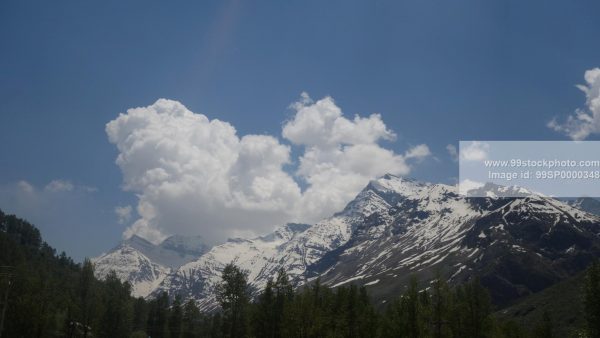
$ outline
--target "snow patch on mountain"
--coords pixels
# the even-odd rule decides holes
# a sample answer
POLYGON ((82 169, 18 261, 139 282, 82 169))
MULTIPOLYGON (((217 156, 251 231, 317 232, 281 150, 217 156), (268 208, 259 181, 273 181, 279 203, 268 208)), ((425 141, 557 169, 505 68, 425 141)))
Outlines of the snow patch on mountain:
POLYGON ((159 245, 154 244, 136 235, 124 241, 108 252, 92 260, 94 264, 96 277, 104 279, 111 270, 115 272, 118 278, 123 281, 128 281, 132 287, 132 294, 136 297, 146 297, 157 288, 167 275, 180 266, 199 257, 209 249, 207 245, 203 243, 201 237, 191 237, 173 236, 168 238, 159 245))
POLYGON ((97 278, 104 279, 112 270, 121 281, 127 281, 131 284, 133 297, 146 297, 155 289, 170 272, 170 268, 153 262, 143 254, 134 248, 128 245, 122 245, 108 253, 101 256, 93 261, 95 269, 94 271, 97 278))

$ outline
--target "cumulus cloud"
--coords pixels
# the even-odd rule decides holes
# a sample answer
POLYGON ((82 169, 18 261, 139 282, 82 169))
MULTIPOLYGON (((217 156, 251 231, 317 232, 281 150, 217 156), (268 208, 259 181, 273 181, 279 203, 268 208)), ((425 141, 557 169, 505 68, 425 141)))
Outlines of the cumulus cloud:
POLYGON ((303 153, 299 159, 299 168, 295 174, 309 185, 301 197, 297 212, 304 221, 314 221, 338 211, 362 189, 370 179, 388 173, 404 175, 409 173, 410 168, 406 161, 409 158, 422 158, 430 153, 426 145, 420 145, 407 151, 406 155, 402 156, 382 147, 377 143, 381 140, 394 140, 395 134, 386 127, 379 114, 373 114, 365 118, 356 115, 353 119, 346 118, 330 96, 313 103, 305 93, 302 100, 292 105, 295 112, 294 118, 283 125, 282 136, 293 144, 303 148, 303 153))
POLYGON ((326 147, 336 147, 340 145, 371 144, 383 139, 393 140, 396 136, 393 132, 387 129, 379 114, 372 114, 367 119, 356 115, 352 121, 343 116, 340 108, 336 105, 331 97, 327 97, 314 103, 304 92, 301 100, 291 106, 296 112, 294 118, 286 123, 283 128, 283 137, 298 145, 326 147))
POLYGON ((586 94, 586 109, 577 109, 573 114, 568 116, 564 122, 558 122, 556 118, 550 121, 547 126, 555 131, 563 133, 575 140, 584 140, 592 134, 600 133, 600 68, 596 68, 586 71, 584 76, 586 84, 576 86, 586 94))
POLYGON ((270 231, 272 227, 289 221, 312 222, 340 210, 349 201, 374 177, 388 173, 404 175, 410 172, 410 161, 417 161, 431 154, 426 144, 413 147, 401 155, 379 145, 380 140, 394 140, 395 135, 384 123, 380 115, 345 117, 332 98, 327 97, 315 102, 304 92, 299 101, 291 105, 294 115, 282 127, 282 137, 291 143, 286 144, 271 135, 252 135, 238 136, 234 127, 229 123, 192 112, 180 103, 172 100, 160 99, 150 106, 130 109, 107 124, 106 131, 110 142, 116 145, 119 152, 116 162, 123 174, 124 189, 138 194, 137 213, 140 217, 126 230, 125 237, 137 234, 155 242, 159 241, 169 234, 199 234, 216 243, 233 234, 270 231), (291 147, 299 148, 300 157, 291 159, 291 147))
POLYGON ((463 160, 468 161, 482 161, 488 158, 489 149, 490 147, 488 143, 477 141, 473 141, 466 146, 461 148, 460 152, 460 156, 463 160))

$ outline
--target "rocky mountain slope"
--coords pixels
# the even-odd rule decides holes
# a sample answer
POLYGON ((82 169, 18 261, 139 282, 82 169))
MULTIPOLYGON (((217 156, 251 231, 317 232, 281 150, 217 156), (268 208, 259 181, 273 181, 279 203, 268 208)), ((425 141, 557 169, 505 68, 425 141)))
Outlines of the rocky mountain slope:
POLYGON ((344 210, 313 225, 288 224, 268 235, 251 239, 233 239, 178 267, 166 272, 152 266, 154 262, 135 265, 118 275, 128 279, 137 277, 138 267, 155 272, 156 277, 145 279, 142 289, 152 295, 165 291, 171 296, 179 295, 196 300, 204 310, 215 308, 214 289, 224 266, 231 262, 248 271, 250 286, 259 291, 282 266, 297 285, 308 283, 319 277, 323 283, 334 286, 352 283, 368 286, 371 295, 380 303, 402 292, 410 275, 417 275, 425 287, 439 272, 453 283, 463 281, 477 275, 485 286, 489 287, 496 305, 505 305, 516 299, 541 290, 581 270, 592 258, 600 255, 600 218, 555 199, 533 195, 516 198, 502 198, 490 193, 488 198, 468 198, 458 195, 456 187, 440 184, 428 184, 388 175, 370 182, 344 210))
POLYGON ((402 292, 410 275, 417 275, 425 287, 439 273, 455 282, 461 282, 474 276, 479 276, 483 284, 491 290, 494 302, 501 306, 521 297, 541 290, 583 269, 592 259, 600 254, 600 218, 553 199, 536 195, 520 198, 465 198, 458 195, 455 187, 421 183, 391 178, 374 181, 359 196, 368 194, 383 207, 372 212, 358 228, 354 229, 351 239, 338 249, 327 254, 319 263, 309 269, 309 274, 319 275, 324 283, 338 285, 354 282, 369 286, 372 295, 383 303, 390 295, 402 292))

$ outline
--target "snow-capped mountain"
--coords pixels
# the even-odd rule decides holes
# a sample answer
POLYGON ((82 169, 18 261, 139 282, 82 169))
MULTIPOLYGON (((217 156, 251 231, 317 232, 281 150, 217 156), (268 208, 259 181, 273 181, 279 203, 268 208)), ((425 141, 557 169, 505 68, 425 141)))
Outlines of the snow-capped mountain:
POLYGON ((226 243, 214 247, 208 252, 195 261, 185 264, 175 271, 162 281, 154 293, 167 292, 170 296, 181 295, 184 299, 195 298, 203 309, 212 309, 215 305, 214 293, 215 287, 221 279, 221 273, 225 265, 232 262, 248 272, 248 276, 251 286, 257 289, 262 288, 268 279, 274 276, 279 267, 284 266, 289 273, 294 276, 301 276, 305 269, 304 265, 297 266, 296 258, 303 255, 289 255, 284 253, 284 247, 293 242, 304 234, 310 226, 302 224, 289 224, 278 229, 269 235, 250 239, 230 239, 226 243))
POLYGON ((188 262, 196 259, 210 249, 202 241, 202 237, 192 237, 172 236, 163 241, 160 245, 156 245, 136 235, 124 241, 108 252, 94 259, 95 275, 99 278, 104 278, 113 269, 120 279, 131 283, 133 295, 137 297, 147 297, 171 271, 188 262))
POLYGON ((391 295, 402 293, 410 275, 417 275, 425 286, 439 273, 454 282, 460 282, 476 275, 490 289, 494 302, 500 305, 530 293, 538 291, 584 268, 592 259, 600 254, 600 218, 554 199, 533 194, 520 198, 466 198, 458 195, 455 186, 421 183, 388 176, 372 182, 356 199, 360 200, 367 196, 380 208, 374 209, 353 233, 350 240, 338 249, 328 254, 309 270, 308 275, 319 276, 325 284, 340 285, 351 282, 369 286, 371 294, 377 299, 383 301, 391 295))
POLYGON ((198 258, 152 280, 150 297, 164 291, 171 296, 180 295, 187 299, 195 299, 204 310, 215 308, 214 290, 224 266, 231 262, 248 271, 249 284, 256 290, 261 290, 282 266, 297 285, 308 283, 319 277, 323 283, 333 286, 354 283, 367 286, 375 299, 382 302, 402 292, 410 275, 416 274, 425 286, 439 273, 449 278, 451 282, 460 282, 477 275, 491 291, 495 302, 501 304, 542 289, 582 269, 592 258, 600 256, 600 218, 555 199, 532 194, 517 198, 498 197, 495 192, 486 198, 467 198, 459 195, 456 186, 423 183, 388 175, 370 182, 344 210, 313 225, 289 224, 279 228, 269 235, 250 239, 234 239, 214 247, 198 258))
POLYGON ((254 290, 260 290, 265 286, 269 278, 273 278, 280 268, 284 268, 292 280, 298 285, 307 282, 306 275, 308 267, 316 263, 326 254, 336 249, 348 241, 352 234, 352 229, 362 221, 361 210, 350 209, 311 226, 303 224, 288 224, 279 228, 269 235, 250 239, 233 239, 221 245, 216 246, 197 260, 184 265, 164 279, 154 293, 168 292, 170 296, 180 295, 184 298, 195 298, 203 309, 212 309, 216 304, 214 298, 214 288, 220 280, 222 270, 226 264, 233 262, 238 266, 247 271, 250 285, 254 290))

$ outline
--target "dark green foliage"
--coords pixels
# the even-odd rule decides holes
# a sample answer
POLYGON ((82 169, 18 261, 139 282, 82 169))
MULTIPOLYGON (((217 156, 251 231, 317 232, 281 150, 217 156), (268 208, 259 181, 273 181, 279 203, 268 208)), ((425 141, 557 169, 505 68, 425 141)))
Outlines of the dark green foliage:
POLYGON ((587 324, 587 336, 594 338, 600 337, 600 265, 598 262, 594 262, 589 268, 585 278, 584 291, 584 301, 585 317, 587 324))
POLYGON ((189 300, 183 307, 183 311, 181 331, 181 336, 184 338, 194 338, 199 336, 201 329, 205 324, 201 315, 200 311, 193 300, 189 300))
MULTIPOLYGON (((80 285, 83 280, 82 267, 76 264, 63 253, 57 255, 54 249, 42 241, 39 231, 29 223, 12 215, 6 215, 0 211, 0 266, 14 266, 14 275, 11 279, 12 283, 8 289, 8 301, 4 324, 3 337, 44 337, 66 331, 69 322, 78 321, 82 318, 80 285)), ((0 281, 0 294, 4 296, 8 286, 8 279, 3 277, 0 281)), ((91 289, 95 286, 88 284, 91 289)))
POLYGON ((283 269, 279 269, 275 282, 269 280, 261 295, 259 296, 252 312, 252 318, 251 325, 254 336, 261 337, 282 337, 283 324, 284 315, 288 309, 294 298, 294 293, 293 288, 289 281, 287 274, 283 269))
POLYGON ((508 321, 500 323, 497 328, 498 332, 497 336, 501 337, 510 338, 525 338, 529 336, 523 326, 519 325, 517 322, 510 320, 512 321, 508 321))
POLYGON ((132 308, 132 300, 130 297, 131 289, 129 283, 122 283, 117 277, 114 271, 110 271, 103 284, 101 296, 102 304, 102 313, 100 319, 99 332, 101 336, 106 337, 125 338, 130 336, 132 325, 132 317, 133 313, 132 308))
POLYGON ((567 337, 582 336, 577 333, 586 327, 585 314, 583 303, 583 294, 585 282, 585 271, 581 271, 583 272, 576 275, 539 292, 528 296, 517 303, 507 308, 498 310, 494 314, 496 318, 507 323, 513 322, 514 327, 526 328, 530 330, 543 320, 544 312, 548 312, 553 324, 553 335, 556 337, 567 337))
POLYGON ((207 337, 217 338, 221 338, 224 337, 223 330, 223 322, 222 317, 220 312, 216 312, 212 317, 209 323, 209 329, 207 337))
POLYGON ((171 306, 168 324, 169 328, 170 338, 180 338, 182 331, 182 325, 183 313, 181 297, 177 295, 171 306))
POLYGON ((249 301, 249 292, 247 282, 247 274, 232 263, 224 267, 222 274, 222 282, 216 287, 216 300, 220 303, 223 314, 223 330, 225 337, 246 337, 248 324, 247 317, 247 313, 249 301))
POLYGON ((146 301, 142 298, 136 298, 133 302, 132 330, 135 332, 140 332, 138 331, 144 332, 146 328, 147 321, 148 315, 148 305, 146 301))
POLYGON ((276 337, 276 326, 280 324, 276 319, 277 315, 275 313, 275 299, 273 289, 273 281, 270 279, 261 295, 257 299, 251 318, 252 318, 251 322, 252 330, 257 337, 276 337))
POLYGON ((451 326, 454 336, 479 338, 488 336, 486 333, 491 331, 492 322, 491 321, 491 300, 488 292, 480 283, 477 278, 467 284, 457 287, 454 297, 454 304, 453 315, 451 319, 451 326))
POLYGON ((80 275, 78 287, 77 287, 79 311, 78 322, 83 325, 84 337, 87 337, 92 325, 92 321, 96 314, 98 304, 97 299, 97 291, 96 280, 93 274, 93 266, 90 260, 86 259, 84 262, 80 275))
POLYGON ((542 319, 542 321, 537 324, 533 332, 533 337, 538 338, 550 338, 554 337, 553 330, 553 326, 552 321, 548 312, 544 312, 542 319))
POLYGON ((429 336, 428 320, 431 312, 429 306, 431 303, 427 294, 419 292, 417 280, 413 276, 407 290, 401 297, 395 300, 390 304, 385 312, 381 332, 381 337, 407 337, 411 338, 429 336))
POLYGON ((451 296, 451 292, 448 286, 438 273, 436 280, 432 283, 431 294, 430 314, 431 326, 431 336, 435 338, 447 337, 451 336, 451 327, 450 325, 452 300, 451 296))
MULTIPOLYGON (((359 289, 355 286, 341 287, 334 290, 324 287, 317 281, 313 286, 303 288, 300 292, 287 296, 285 304, 279 333, 271 337, 366 337, 375 335, 377 324, 377 318, 376 313, 372 307, 364 288, 359 289)), ((259 336, 259 332, 255 332, 255 336, 259 336)))
POLYGON ((168 338, 168 330, 169 306, 169 299, 167 293, 163 292, 158 297, 154 299, 149 302, 149 308, 147 326, 147 331, 148 335, 154 338, 168 338))

